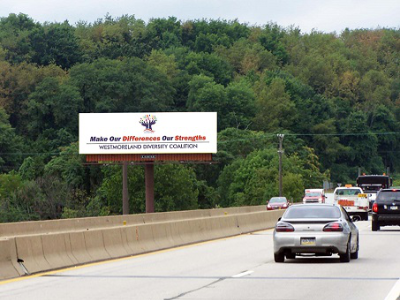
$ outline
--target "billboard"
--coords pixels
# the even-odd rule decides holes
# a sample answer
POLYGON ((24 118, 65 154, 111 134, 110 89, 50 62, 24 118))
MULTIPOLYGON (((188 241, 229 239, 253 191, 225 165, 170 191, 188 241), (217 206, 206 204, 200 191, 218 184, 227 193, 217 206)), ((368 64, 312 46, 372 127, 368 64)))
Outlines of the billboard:
POLYGON ((154 113, 79 113, 79 154, 150 154, 165 153, 169 154, 198 153, 217 153, 217 112, 188 112, 176 113, 156 112, 154 113))

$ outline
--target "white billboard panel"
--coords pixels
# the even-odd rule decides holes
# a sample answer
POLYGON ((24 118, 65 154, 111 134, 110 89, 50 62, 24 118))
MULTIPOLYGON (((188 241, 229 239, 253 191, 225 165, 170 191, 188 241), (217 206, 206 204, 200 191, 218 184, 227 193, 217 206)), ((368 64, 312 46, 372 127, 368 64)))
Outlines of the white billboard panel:
POLYGON ((190 112, 178 113, 79 113, 79 154, 136 154, 159 153, 174 154, 185 153, 189 154, 196 153, 217 153, 217 112, 198 112, 194 113, 190 112))

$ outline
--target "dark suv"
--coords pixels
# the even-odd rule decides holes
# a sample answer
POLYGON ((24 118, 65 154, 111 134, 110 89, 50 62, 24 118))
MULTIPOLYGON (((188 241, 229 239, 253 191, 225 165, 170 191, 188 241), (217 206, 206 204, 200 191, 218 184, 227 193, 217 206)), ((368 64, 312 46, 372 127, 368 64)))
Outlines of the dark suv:
POLYGON ((399 225, 400 227, 400 188, 389 188, 380 190, 377 194, 376 199, 372 207, 372 231, 380 230, 380 226, 399 225))

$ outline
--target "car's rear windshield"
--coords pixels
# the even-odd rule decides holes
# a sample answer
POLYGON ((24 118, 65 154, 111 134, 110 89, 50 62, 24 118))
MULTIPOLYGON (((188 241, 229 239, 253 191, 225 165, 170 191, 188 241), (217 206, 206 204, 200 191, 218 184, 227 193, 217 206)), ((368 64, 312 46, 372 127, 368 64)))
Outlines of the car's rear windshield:
POLYGON ((270 199, 269 202, 270 203, 286 203, 287 201, 288 200, 284 197, 274 197, 270 199))
POLYGON ((321 193, 319 192, 306 192, 305 196, 308 197, 317 197, 321 196, 321 193))
POLYGON ((397 191, 383 191, 379 192, 379 193, 376 200, 379 202, 391 202, 396 201, 394 200, 400 201, 400 190, 395 190, 397 191))
POLYGON ((336 191, 336 194, 339 195, 359 195, 357 194, 361 193, 359 189, 340 189, 336 191))
POLYGON ((303 206, 293 206, 289 208, 286 212, 284 216, 285 219, 297 219, 308 218, 306 219, 313 218, 339 218, 341 215, 339 208, 334 206, 324 206, 308 205, 303 206))

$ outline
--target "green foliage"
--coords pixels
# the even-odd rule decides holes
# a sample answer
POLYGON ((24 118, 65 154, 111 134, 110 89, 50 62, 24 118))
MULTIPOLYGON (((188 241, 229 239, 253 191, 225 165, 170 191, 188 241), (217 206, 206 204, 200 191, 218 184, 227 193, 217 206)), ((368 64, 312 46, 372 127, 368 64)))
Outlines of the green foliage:
POLYGON ((29 39, 30 32, 41 26, 35 23, 31 18, 24 14, 20 13, 19 15, 11 14, 7 17, 0 18, 0 43, 2 47, 5 51, 5 59, 12 63, 21 63, 25 61, 29 62, 33 54, 33 50, 30 44, 30 37, 29 39))
POLYGON ((269 86, 260 86, 258 91, 257 112, 254 121, 254 126, 256 129, 268 132, 273 132, 279 129, 285 128, 289 128, 293 125, 293 121, 295 113, 295 104, 291 101, 290 96, 285 90, 285 82, 280 79, 274 79, 269 86))
POLYGON ((62 84, 55 78, 47 77, 38 85, 35 91, 31 93, 29 97, 28 108, 29 122, 27 127, 31 135, 38 137, 40 133, 47 129, 62 129, 72 133, 76 133, 78 129, 78 114, 83 108, 83 101, 77 89, 73 86, 62 84))
MULTIPOLYGON (((197 200, 198 194, 197 183, 194 171, 182 165, 176 164, 167 164, 154 167, 154 180, 155 184, 154 189, 155 211, 189 210, 198 208, 197 200)), ((122 170, 121 166, 113 166, 104 170, 104 180, 97 192, 98 201, 104 206, 108 208, 111 214, 118 214, 122 212, 122 170)), ((145 187, 144 170, 143 166, 130 166, 128 169, 128 186, 130 213, 141 213, 145 212, 145 187)), ((211 191, 205 192, 202 194, 208 198, 211 191)))
POLYGON ((68 69, 77 63, 81 61, 82 54, 79 45, 78 37, 75 34, 75 28, 66 21, 61 24, 56 23, 46 24, 41 28, 31 33, 31 41, 32 47, 35 51, 35 53, 32 57, 32 62, 41 65, 48 65, 53 63, 64 69, 68 69))
MULTIPOLYGON (((345 184, 354 181, 359 167, 369 173, 382 173, 388 166, 395 177, 400 168, 398 135, 400 131, 400 68, 399 62, 400 29, 368 29, 346 30, 340 34, 328 34, 316 31, 304 35, 295 27, 284 28, 272 23, 259 26, 224 20, 188 20, 183 22, 174 17, 150 19, 147 23, 130 15, 114 18, 108 15, 92 23, 80 22, 74 26, 67 22, 39 24, 23 13, 0 18, 0 181, 1 221, 11 221, 121 214, 121 166, 96 166, 86 164, 83 156, 78 155, 78 113, 137 112, 181 112, 194 111, 218 113, 218 149, 211 164, 176 165, 170 164, 156 166, 156 211, 162 211, 237 205, 259 205, 278 193, 277 155, 278 141, 276 133, 285 133, 283 187, 285 196, 296 201, 300 200, 304 187, 320 187, 324 179, 345 184)), ((145 212, 144 172, 142 167, 129 167, 130 212, 145 212)))
POLYGON ((13 169, 22 159, 22 153, 18 153, 24 148, 23 144, 22 139, 15 134, 15 130, 11 126, 8 119, 8 116, 5 111, 1 106, 0 108, 0 169, 5 171, 9 171, 13 169))
MULTIPOLYGON (((221 196, 221 201, 220 205, 224 206, 259 205, 264 204, 270 198, 278 195, 278 176, 278 156, 275 149, 271 148, 263 150, 258 150, 251 153, 244 159, 236 160, 230 165, 226 166, 221 174, 218 182, 221 196)), ((295 201, 299 201, 306 186, 322 185, 323 176, 319 171, 317 165, 312 168, 306 165, 307 161, 303 161, 296 155, 283 158, 283 192, 286 197, 295 201)))
POLYGON ((71 69, 71 84, 78 88, 83 99, 84 109, 85 112, 109 112, 162 111, 168 110, 172 104, 173 94, 173 89, 166 75, 162 73, 142 60, 137 58, 122 60, 99 59, 93 63, 88 63, 77 65, 71 69))

